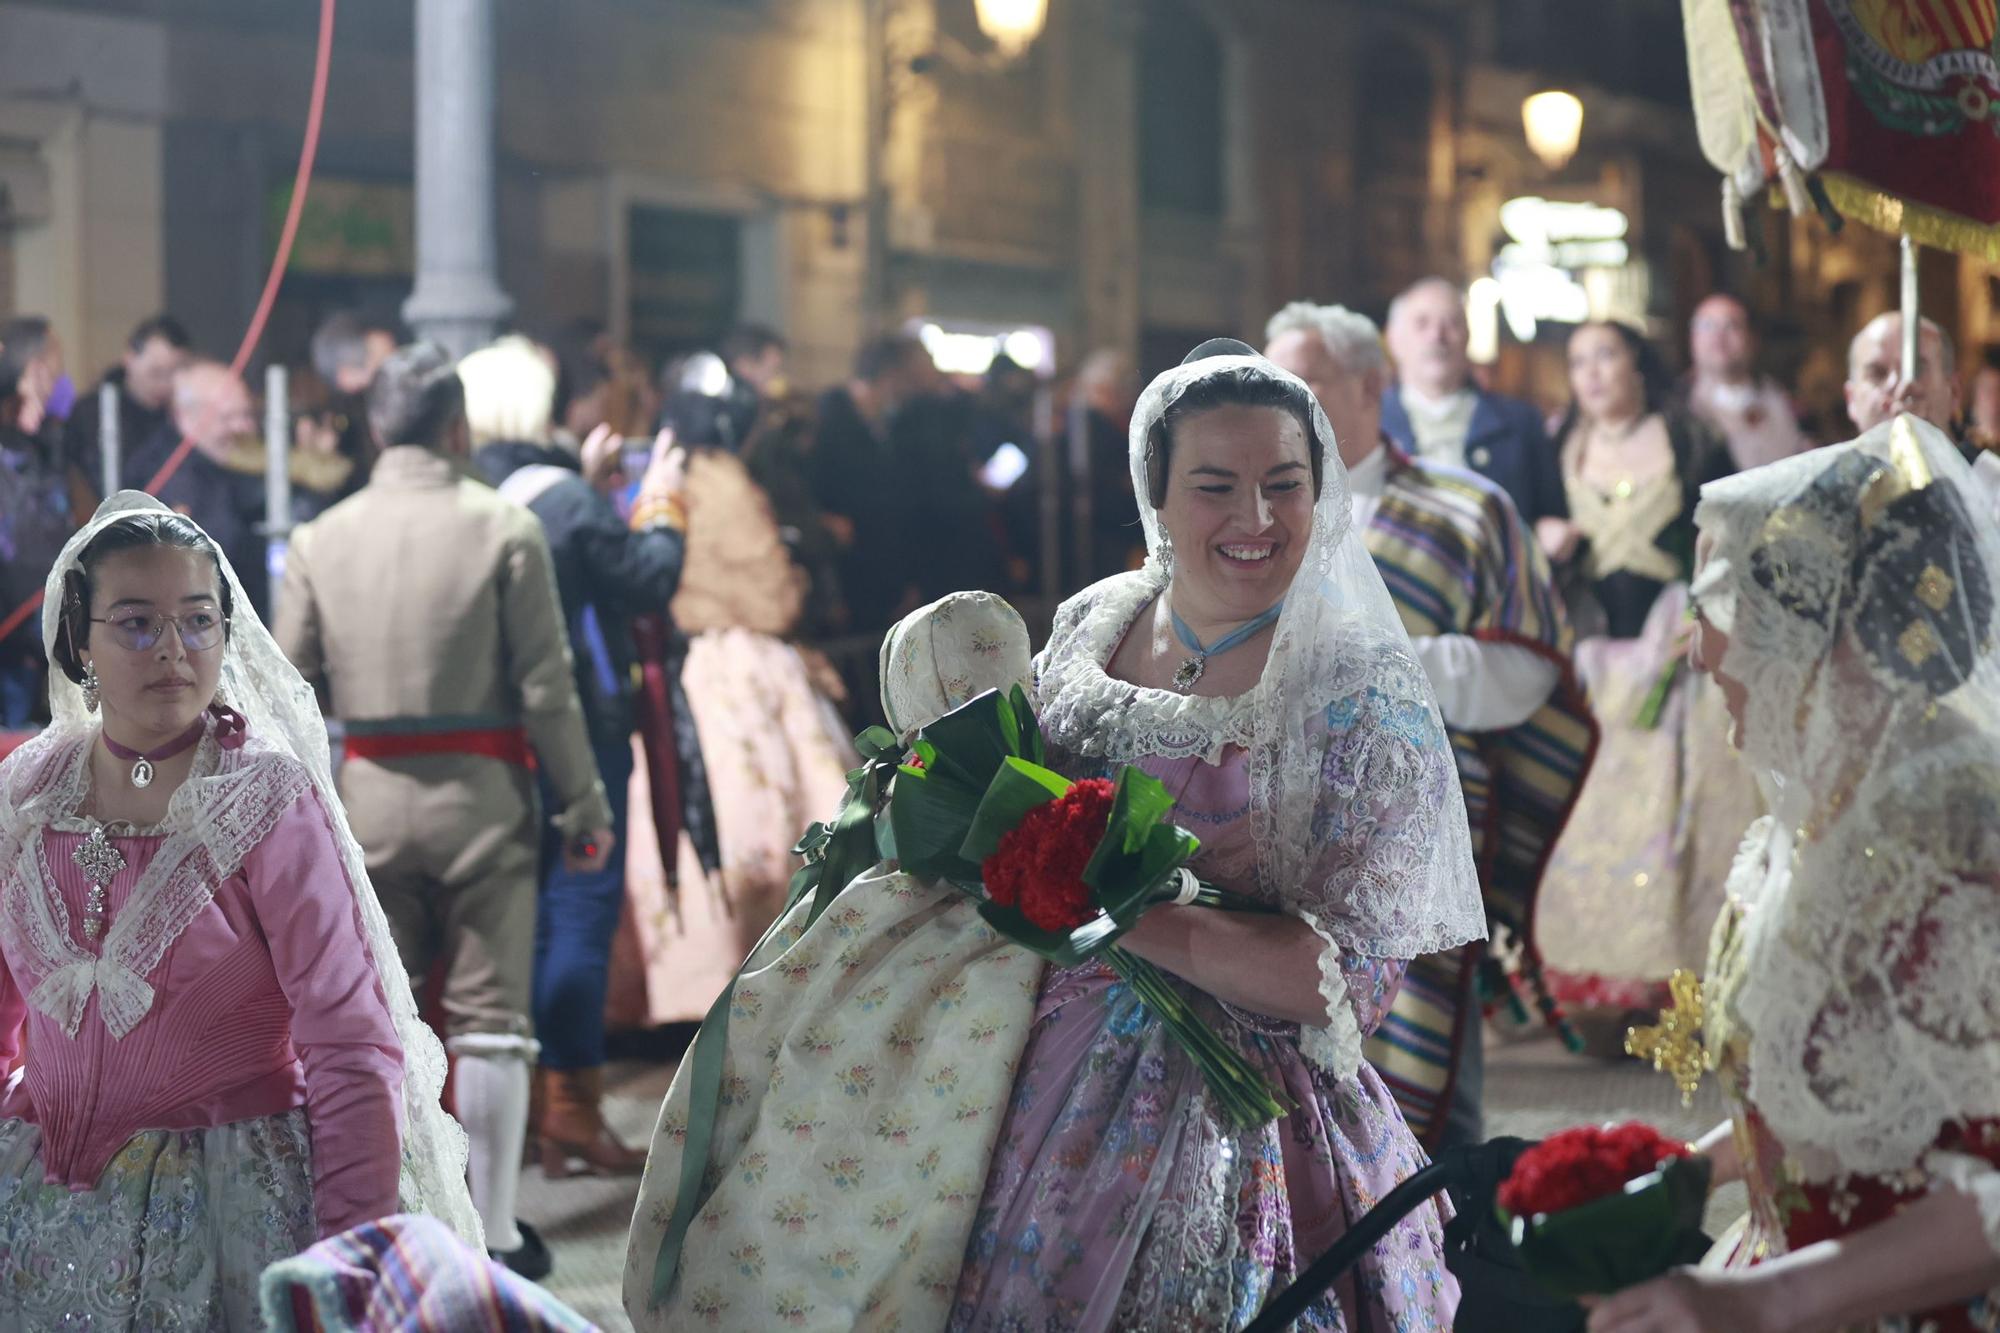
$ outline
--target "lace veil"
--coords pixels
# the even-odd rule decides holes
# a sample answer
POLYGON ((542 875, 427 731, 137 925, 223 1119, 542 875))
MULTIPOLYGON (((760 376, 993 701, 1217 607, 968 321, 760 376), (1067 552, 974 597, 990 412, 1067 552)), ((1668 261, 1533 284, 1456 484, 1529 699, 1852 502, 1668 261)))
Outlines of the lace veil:
MULTIPOLYGON (((403 1211, 435 1215, 475 1249, 482 1246, 481 1228, 465 1183, 467 1146, 464 1131, 443 1111, 440 1099, 446 1068, 442 1045, 418 1015, 407 977, 334 784, 326 728, 312 690, 283 654, 254 609, 220 547, 216 553, 233 605, 230 638, 225 648, 217 699, 247 717, 253 744, 287 754, 303 768, 329 817, 373 961, 389 1005, 405 1063, 400 1116, 403 1134, 399 1205, 403 1211)), ((133 514, 168 509, 152 496, 126 490, 106 499, 90 522, 68 541, 47 580, 42 616, 44 645, 53 660, 66 574, 80 567, 80 554, 105 528, 133 514)), ((33 767, 79 740, 95 738, 97 723, 84 705, 81 689, 60 671, 50 671, 51 726, 24 746, 15 763, 33 767)))
POLYGON ((1731 893, 1747 905, 1741 954, 1717 999, 1748 1031, 1749 1098, 1811 1180, 1902 1172, 1918 1162, 1947 1123, 2000 1116, 2000 928, 2000 675, 1994 598, 2000 579, 2000 529, 1971 515, 1972 474, 1946 436, 1907 414, 1856 439, 1708 484, 1696 515, 1706 557, 1691 592, 1704 617, 1729 636, 1720 669, 1747 689, 1742 749, 1766 786, 1772 817, 1754 828, 1731 878, 1731 893))
POLYGON ((1214 761, 1226 744, 1247 749, 1258 876, 1289 907, 1305 906, 1340 947, 1370 956, 1410 958, 1485 937, 1485 923, 1462 797, 1432 688, 1417 661, 1385 585, 1351 524, 1349 489, 1330 423, 1305 384, 1240 343, 1217 340, 1153 381, 1137 404, 1129 432, 1129 464, 1149 554, 1143 569, 1107 579, 1064 604, 1039 665, 1038 705, 1045 731, 1062 749, 1128 763, 1143 757, 1202 756, 1214 761), (1149 499, 1146 452, 1152 428, 1191 387, 1227 372, 1282 383, 1309 411, 1322 474, 1305 556, 1282 606, 1262 678, 1239 699, 1186 696, 1116 681, 1103 669, 1138 613, 1170 585, 1174 559, 1170 539, 1149 499))

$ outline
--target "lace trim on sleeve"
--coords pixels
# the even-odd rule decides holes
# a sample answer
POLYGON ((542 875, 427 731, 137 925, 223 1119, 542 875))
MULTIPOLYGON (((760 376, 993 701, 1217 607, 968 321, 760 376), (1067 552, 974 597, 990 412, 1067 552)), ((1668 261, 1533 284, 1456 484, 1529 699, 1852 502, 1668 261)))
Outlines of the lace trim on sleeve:
POLYGON ((1948 1186, 1956 1188, 1972 1198, 1979 1211, 1981 1226, 1990 1248, 2000 1255, 2000 1168, 1985 1160, 1967 1155, 1938 1150, 1925 1155, 1924 1167, 1934 1177, 1933 1188, 1948 1186))
POLYGON ((1362 1036, 1345 976, 1341 968, 1342 947, 1311 913, 1302 911, 1296 914, 1321 940, 1319 992, 1326 1004, 1330 1021, 1324 1026, 1299 1026, 1300 1052, 1309 1064, 1324 1074, 1344 1080, 1358 1073, 1362 1058, 1362 1036))

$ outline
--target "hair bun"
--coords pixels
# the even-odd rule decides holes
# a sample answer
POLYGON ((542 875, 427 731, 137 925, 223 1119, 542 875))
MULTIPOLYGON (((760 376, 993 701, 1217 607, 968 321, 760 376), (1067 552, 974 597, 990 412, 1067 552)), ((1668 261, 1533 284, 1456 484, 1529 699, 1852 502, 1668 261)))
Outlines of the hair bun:
POLYGON ((1219 337, 1204 341, 1189 352, 1180 364, 1184 366, 1211 358, 1243 356, 1254 357, 1261 355, 1247 343, 1233 338, 1219 337))

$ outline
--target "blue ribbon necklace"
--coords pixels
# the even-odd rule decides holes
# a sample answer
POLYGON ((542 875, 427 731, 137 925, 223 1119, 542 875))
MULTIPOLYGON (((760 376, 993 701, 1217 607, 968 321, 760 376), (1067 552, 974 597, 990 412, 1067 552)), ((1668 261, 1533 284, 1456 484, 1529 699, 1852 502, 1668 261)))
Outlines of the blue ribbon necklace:
POLYGON ((1192 655, 1183 660, 1172 679, 1175 688, 1184 694, 1189 693, 1204 673, 1207 659, 1231 650, 1254 636, 1277 619, 1284 607, 1281 601, 1250 621, 1229 632, 1211 644, 1203 645, 1178 614, 1170 609, 1171 622, 1176 635, 1192 655))

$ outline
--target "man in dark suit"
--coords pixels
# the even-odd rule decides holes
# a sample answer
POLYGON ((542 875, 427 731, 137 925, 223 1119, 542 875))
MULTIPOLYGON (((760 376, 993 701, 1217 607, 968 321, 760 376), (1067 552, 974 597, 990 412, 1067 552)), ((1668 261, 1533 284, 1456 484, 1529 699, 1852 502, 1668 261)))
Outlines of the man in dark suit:
POLYGON ((1434 276, 1412 285, 1391 302, 1385 336, 1396 365, 1398 384, 1385 393, 1381 427, 1405 451, 1415 457, 1473 469, 1504 489, 1531 526, 1543 519, 1568 517, 1557 453, 1532 404, 1483 391, 1472 381, 1463 297, 1457 286, 1434 276))

